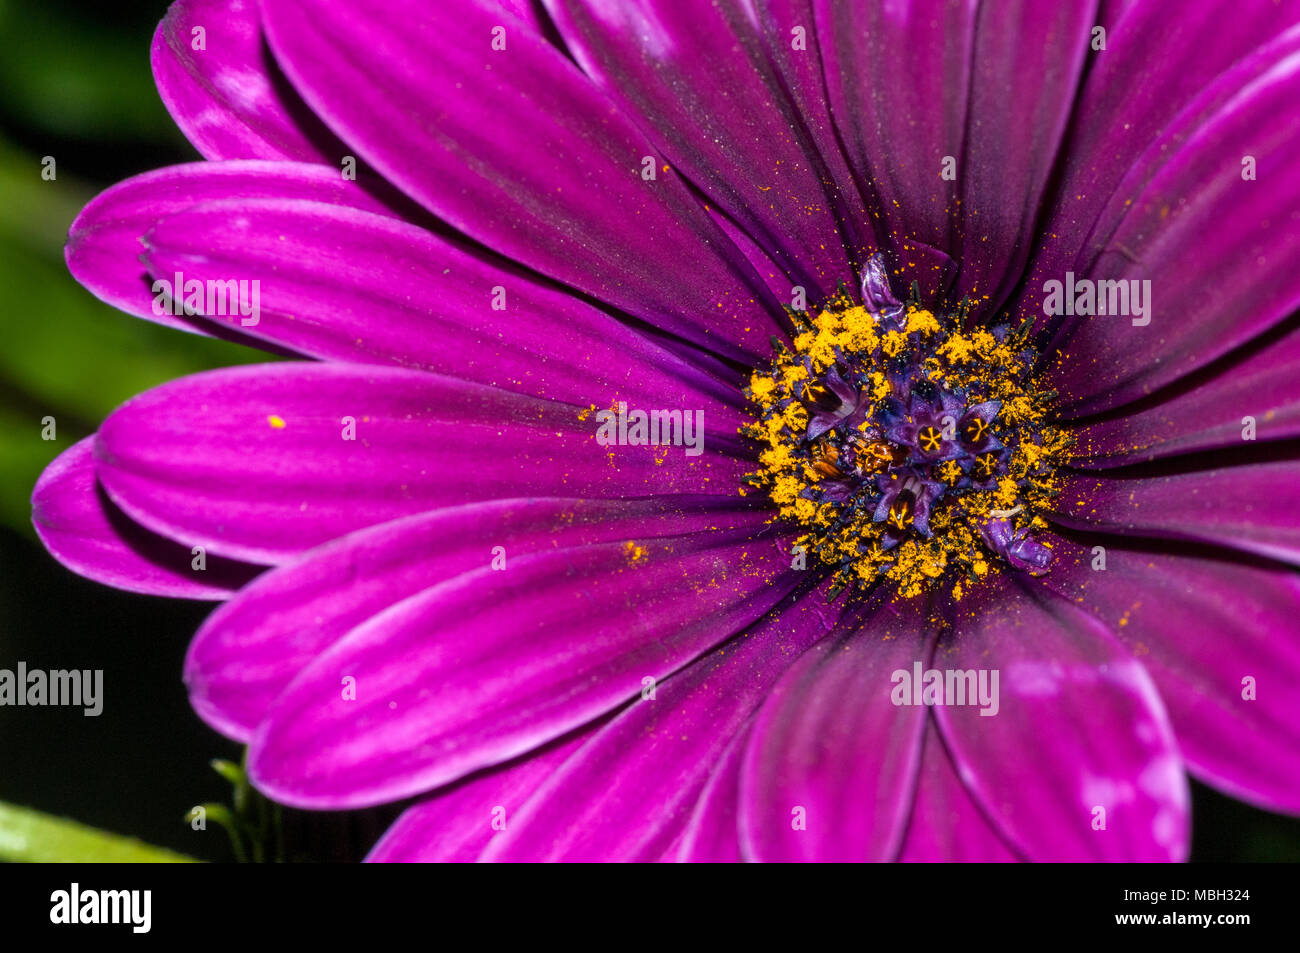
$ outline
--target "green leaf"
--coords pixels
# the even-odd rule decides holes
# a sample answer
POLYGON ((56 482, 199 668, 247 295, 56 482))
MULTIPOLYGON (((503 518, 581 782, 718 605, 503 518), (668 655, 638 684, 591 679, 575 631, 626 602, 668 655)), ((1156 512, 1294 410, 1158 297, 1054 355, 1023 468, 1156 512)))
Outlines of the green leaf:
POLYGON ((70 862, 143 863, 174 863, 199 862, 194 858, 144 843, 136 839, 106 832, 66 819, 0 801, 0 860, 15 862, 49 863, 70 862))

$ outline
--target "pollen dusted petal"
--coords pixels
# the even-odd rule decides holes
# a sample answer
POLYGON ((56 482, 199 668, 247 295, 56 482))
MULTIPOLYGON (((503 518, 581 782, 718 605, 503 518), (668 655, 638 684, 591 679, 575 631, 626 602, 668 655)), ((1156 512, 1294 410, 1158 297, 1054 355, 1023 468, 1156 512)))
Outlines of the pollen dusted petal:
MULTIPOLYGON (((1239 359, 1210 373, 1194 374, 1174 389, 1106 419, 1071 428, 1077 442, 1073 464, 1090 469, 1106 469, 1207 450, 1227 450, 1258 446, 1263 451, 1267 443, 1300 437, 1300 389, 1296 385, 1300 356, 1300 322, 1278 339, 1269 336, 1254 342, 1239 359)), ((1276 456, 1283 457, 1290 451, 1279 446, 1276 456)))
POLYGON ((989 669, 999 671, 998 714, 984 717, 975 706, 936 706, 933 711, 960 778, 1005 837, 1031 861, 1181 862, 1187 858, 1189 839, 1189 787, 1168 716, 1150 676, 1095 617, 1025 577, 999 576, 957 610, 952 638, 943 640, 932 665, 947 670, 989 669))
POLYGON ((180 272, 193 279, 259 281, 259 321, 245 329, 241 313, 210 319, 266 341, 324 361, 415 367, 537 396, 583 405, 607 406, 615 396, 635 406, 700 408, 717 430, 735 430, 742 422, 739 393, 674 355, 615 318, 509 263, 392 217, 323 202, 244 198, 196 205, 161 220, 145 237, 144 261, 154 275, 180 272), (499 288, 503 308, 493 306, 499 288))
POLYGON ((542 861, 647 861, 662 858, 683 832, 708 779, 732 738, 736 737, 790 661, 826 632, 827 624, 815 593, 789 606, 784 606, 743 634, 656 686, 654 699, 639 698, 549 779, 517 819, 512 831, 492 843, 484 859, 542 861))
POLYGON ((1300 122, 1278 122, 1300 102, 1300 29, 1300 25, 1215 82, 1202 96, 1207 105, 1192 111, 1150 147, 1148 157, 1134 166, 1144 177, 1113 200, 1128 204, 1112 232, 1096 238, 1095 254, 1081 278, 1151 282, 1142 327, 1126 315, 1079 317, 1052 344, 1060 353, 1044 375, 1061 393, 1062 417, 1078 417, 1110 410, 1152 394, 1277 327, 1300 308, 1300 227, 1300 122), (1244 156, 1255 159, 1255 179, 1243 177, 1244 156))
POLYGON ((923 0, 889 6, 853 0, 780 0, 786 45, 790 23, 811 23, 818 36, 807 44, 825 58, 824 83, 840 141, 859 180, 878 194, 882 248, 900 244, 901 239, 913 239, 957 258, 960 246, 956 230, 960 215, 960 179, 941 179, 941 159, 947 154, 959 159, 966 126, 977 4, 923 0), (899 69, 900 50, 913 62, 928 64, 924 69, 899 69))
POLYGON ((636 123, 650 132, 671 166, 670 175, 684 175, 770 254, 793 284, 804 287, 813 300, 831 296, 840 282, 852 282, 853 270, 846 248, 858 249, 872 234, 864 216, 845 215, 846 209, 860 206, 855 187, 846 196, 828 182, 823 159, 782 86, 761 39, 740 5, 686 4, 676 0, 600 5, 578 0, 559 0, 550 6, 560 33, 582 68, 636 123))
POLYGON ((643 157, 657 158, 657 148, 577 66, 531 27, 486 0, 450 4, 393 0, 381 6, 341 6, 332 0, 263 0, 264 25, 278 62, 316 112, 390 181, 448 223, 497 252, 720 355, 748 362, 764 353, 770 335, 781 329, 782 313, 751 264, 719 228, 679 176, 664 173, 642 180, 643 157), (504 29, 505 49, 492 50, 493 28, 504 29))
POLYGON ((1300 580, 1292 568, 1263 561, 1242 562, 1227 550, 1178 544, 1149 544, 1136 550, 1098 536, 1094 541, 1105 546, 1105 570, 1095 570, 1092 545, 1058 540, 1058 568, 1043 582, 1098 616, 1149 672, 1168 711, 1183 756, 1194 776, 1226 793, 1273 810, 1300 814, 1300 641, 1294 636, 1300 609, 1300 580))
MULTIPOLYGON (((1300 20, 1300 4, 1296 0, 1246 5, 1234 0, 1209 0, 1181 5, 1172 17, 1167 0, 1133 0, 1114 13, 1103 3, 1097 23, 1106 28, 1106 49, 1094 56, 1072 117, 1071 129, 1061 156, 1061 182, 1046 210, 1025 287, 1024 313, 1041 314, 1043 283, 1072 270, 1080 274, 1131 207, 1135 192, 1171 159, 1220 105, 1240 93, 1247 73, 1269 68, 1286 58, 1285 46, 1297 38, 1293 28, 1300 20)), ((1231 173, 1239 171, 1243 143, 1234 143, 1231 173)))
POLYGON ((484 567, 433 587, 365 623, 320 655, 276 701, 250 746, 249 771, 258 788, 292 805, 328 809, 378 804, 424 792, 490 765, 505 762, 603 715, 639 695, 646 677, 661 681, 693 659, 748 626, 790 595, 800 582, 756 512, 749 528, 648 539, 646 560, 630 567, 621 542, 545 551, 515 559, 504 572, 484 567), (340 698, 340 677, 355 674, 358 695, 353 702, 340 698), (347 739, 345 743, 320 746, 320 737, 347 739))
POLYGON ((351 531, 445 506, 501 498, 558 494, 610 498, 682 493, 733 496, 749 464, 712 448, 726 446, 733 435, 714 430, 706 417, 702 455, 689 457, 681 447, 601 447, 590 409, 533 398, 419 371, 360 365, 282 363, 225 369, 180 379, 133 398, 106 419, 95 444, 97 474, 111 498, 137 521, 162 534, 206 540, 210 552, 276 564, 351 531), (267 425, 267 414, 278 414, 288 425, 280 430, 267 425), (354 419, 355 439, 347 439, 344 418, 354 419))
POLYGON ((707 532, 753 521, 753 506, 733 497, 666 496, 641 500, 526 499, 489 501, 423 513, 362 530, 331 542, 265 574, 205 621, 189 647, 184 675, 193 706, 210 725, 238 740, 248 742, 278 695, 315 658, 357 626, 423 590, 489 564, 500 546, 508 572, 512 559, 560 546, 565 548, 694 532, 707 532))
POLYGON ((1081 474, 1065 477, 1051 521, 1079 530, 1145 537, 1202 541, 1300 565, 1300 461, 1282 460, 1270 462, 1180 473, 1163 476, 1081 474))
POLYGON ((750 738, 743 770, 740 818, 742 848, 749 858, 762 861, 876 861, 893 859, 901 841, 912 800, 927 709, 923 706, 896 706, 891 702, 892 672, 901 669, 911 672, 914 662, 929 663, 934 629, 928 618, 928 599, 906 599, 880 605, 865 619, 846 616, 839 631, 810 648, 782 678, 763 704, 750 738))
MULTIPOLYGON (((1007 0, 994 4, 979 4, 970 58, 972 66, 968 108, 957 173, 962 193, 959 253, 952 255, 961 268, 952 295, 974 299, 973 312, 987 320, 1022 278, 1023 269, 1037 238, 1041 203, 1049 192, 1050 176, 1060 156, 1085 71, 1091 63, 1090 34, 1096 23, 1096 4, 1087 2, 1044 3, 1039 0, 1007 0)), ((938 178, 937 157, 928 157, 934 178, 938 178)), ((900 71, 897 82, 907 82, 911 71, 900 71)))

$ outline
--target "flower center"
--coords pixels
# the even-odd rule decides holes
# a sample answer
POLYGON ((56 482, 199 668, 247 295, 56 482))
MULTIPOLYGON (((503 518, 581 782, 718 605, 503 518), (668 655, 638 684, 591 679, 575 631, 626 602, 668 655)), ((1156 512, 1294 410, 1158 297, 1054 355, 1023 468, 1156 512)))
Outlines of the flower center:
POLYGON ((863 275, 861 303, 842 293, 816 314, 791 311, 797 330, 792 346, 773 338, 775 357, 769 369, 754 371, 746 394, 757 407, 756 420, 742 431, 762 444, 761 468, 745 482, 768 493, 780 516, 804 530, 796 543, 836 572, 832 593, 891 580, 903 595, 914 596, 939 585, 950 586, 954 599, 1001 566, 1038 575, 1049 570, 1053 552, 1034 533, 1047 525, 1040 514, 1057 490, 1056 468, 1068 455, 1071 441, 1065 432, 1046 423, 1054 394, 1037 389, 1029 374, 1035 360, 1027 326, 964 329, 966 302, 954 313, 936 314, 922 307, 915 287, 906 303, 891 294, 881 256, 872 257, 863 275))

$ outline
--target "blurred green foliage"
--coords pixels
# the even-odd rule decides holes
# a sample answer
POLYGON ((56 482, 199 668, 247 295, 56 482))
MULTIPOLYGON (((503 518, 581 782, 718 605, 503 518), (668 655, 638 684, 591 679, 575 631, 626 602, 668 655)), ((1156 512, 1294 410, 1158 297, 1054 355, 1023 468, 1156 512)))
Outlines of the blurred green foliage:
POLYGON ((165 10, 167 4, 118 2, 99 4, 0 0, 0 36, 5 39, 0 65, 0 86, 5 92, 7 118, 16 123, 70 139, 92 138, 104 143, 156 139, 167 135, 148 73, 147 52, 148 35, 134 29, 152 11, 165 10), (145 52, 145 70, 140 70, 142 47, 145 52))

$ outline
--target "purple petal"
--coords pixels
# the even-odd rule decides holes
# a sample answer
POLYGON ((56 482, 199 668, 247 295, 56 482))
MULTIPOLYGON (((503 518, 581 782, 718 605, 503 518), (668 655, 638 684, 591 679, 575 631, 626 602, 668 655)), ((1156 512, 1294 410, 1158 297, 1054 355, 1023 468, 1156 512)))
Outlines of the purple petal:
POLYGON ((1279 340, 1265 338, 1253 343, 1248 353, 1205 380, 1195 374, 1172 393, 1163 393, 1165 399, 1132 406, 1128 412, 1076 428, 1075 465, 1090 468, 1112 468, 1202 450, 1245 446, 1245 434, 1262 443, 1300 436, 1300 389, 1295 370, 1300 364, 1300 329, 1292 329, 1279 340))
POLYGON ((102 301, 131 314, 184 330, 211 333, 217 328, 201 319, 154 313, 153 281, 139 258, 145 249, 140 239, 161 219, 201 202, 225 199, 245 200, 261 198, 307 199, 383 213, 384 207, 352 182, 345 181, 339 172, 322 166, 286 162, 242 161, 234 162, 203 162, 160 169, 125 180, 100 194, 86 206, 71 225, 64 255, 73 277, 102 301))
POLYGON ((1291 562, 1300 562, 1300 461, 1279 461, 1143 478, 1084 475, 1068 477, 1056 502, 1059 510, 1050 517, 1059 524, 1081 530, 1172 539, 1204 541, 1291 562))
POLYGON ((1300 211, 1300 127, 1276 120, 1300 98, 1300 26, 1217 81, 1202 97, 1211 107, 1196 103, 1138 162, 1141 170, 1157 164, 1160 157, 1171 156, 1148 180, 1126 182, 1112 201, 1125 207, 1117 228, 1092 240, 1098 249, 1081 278, 1147 282, 1145 316, 1111 315, 1081 318, 1068 325, 1052 347, 1061 355, 1047 377, 1062 396, 1062 414, 1076 416, 1102 411, 1146 396, 1272 328, 1300 307, 1300 232, 1293 224, 1300 211), (1256 179, 1244 179, 1243 157, 1254 158, 1256 179))
POLYGON ((638 695, 647 676, 660 682, 681 666, 752 623, 789 594, 797 583, 756 512, 749 528, 546 551, 517 558, 503 572, 484 567, 435 586, 359 626, 317 658, 276 701, 250 746, 249 771, 258 787, 277 800, 304 808, 346 808, 386 802, 426 791, 490 765, 505 762, 602 715, 638 695), (340 686, 346 677, 355 677, 356 699, 348 700, 340 686))
POLYGON ((484 859, 544 861, 649 861, 664 856, 690 820, 697 800, 724 750, 793 658, 826 633, 828 620, 822 617, 824 594, 810 594, 655 687, 653 699, 643 695, 554 774, 520 815, 510 835, 495 840, 484 859))
POLYGON ((394 184, 448 222, 498 252, 716 352, 741 359, 769 353, 769 336, 780 327, 780 312, 751 266, 715 225, 678 176, 665 169, 656 149, 569 60, 526 24, 481 1, 450 5, 405 0, 361 9, 318 0, 264 0, 264 24, 278 61, 319 115, 394 184), (505 49, 493 50, 495 28, 504 39, 505 49), (656 169, 656 180, 642 180, 642 169, 656 169))
POLYGON ((743 860, 740 851, 738 816, 740 796, 741 772, 753 721, 752 716, 727 745, 709 776, 672 858, 681 862, 706 863, 735 863, 743 860))
POLYGON ((793 26, 804 25, 819 38, 808 44, 824 58, 827 95, 847 155, 860 180, 876 193, 882 216, 881 241, 892 241, 897 256, 902 241, 911 240, 957 257, 961 246, 957 234, 961 176, 953 180, 941 178, 943 157, 950 156, 962 163, 977 14, 976 3, 914 2, 888 5, 847 0, 814 0, 808 3, 789 2, 784 12, 786 41, 793 26), (907 69, 908 61, 928 64, 925 69, 907 69))
MULTIPOLYGON (((959 256, 960 270, 954 295, 999 303, 1019 279, 1033 243, 1036 221, 1073 108, 1089 51, 1090 32, 1096 23, 1096 8, 1090 3, 1043 3, 1039 0, 1010 0, 980 7, 971 58, 973 64, 965 137, 957 171, 962 187, 962 246, 959 256)), ((900 71, 896 83, 909 81, 912 71, 900 71)))
POLYGON ((203 156, 209 159, 281 159, 319 162, 337 167, 348 150, 309 111, 275 67, 264 44, 255 0, 181 0, 172 4, 155 32, 151 53, 153 73, 160 96, 176 123, 203 156), (194 49, 196 28, 203 29, 203 49, 194 49))
POLYGON ((136 593, 188 599, 225 600, 260 571, 260 567, 237 563, 204 554, 202 571, 194 568, 197 556, 188 546, 152 534, 131 521, 106 499, 96 483, 92 452, 95 437, 88 437, 66 450, 45 469, 32 491, 33 526, 48 551, 69 570, 97 582, 136 593))
POLYGON ((248 741, 278 695, 314 659, 358 625, 427 588, 494 562, 498 547, 508 569, 513 559, 543 550, 723 528, 752 521, 751 507, 728 497, 667 497, 632 501, 588 501, 568 499, 498 500, 424 513, 360 531, 309 552, 296 561, 270 571, 207 619, 193 640, 186 659, 185 678, 194 707, 209 724, 240 741, 248 741))
POLYGON ((934 720, 927 719, 915 801, 899 857, 901 862, 982 863, 1016 861, 1020 859, 1001 837, 963 785, 934 720))
POLYGON ((1166 712, 1149 676, 1096 618, 1033 583, 1023 589, 1009 577, 999 577, 973 596, 981 605, 958 613, 952 640, 936 652, 933 664, 936 669, 998 671, 997 713, 986 717, 982 705, 938 706, 933 710, 960 778, 998 830, 1030 860, 1185 861, 1189 837, 1189 795, 1187 781, 1166 712))
POLYGON ((829 179, 818 151, 770 61, 758 30, 738 5, 685 5, 675 0, 651 0, 634 4, 594 4, 580 0, 554 0, 551 6, 558 29, 582 70, 639 126, 649 132, 666 158, 764 248, 796 285, 804 285, 812 302, 831 297, 840 282, 852 283, 853 275, 846 246, 855 250, 862 244, 855 234, 841 233, 843 201, 829 179))
POLYGON ((540 0, 495 0, 496 4, 502 9, 530 25, 534 30, 541 31, 543 27, 543 8, 540 0))
POLYGON ((857 265, 879 245, 872 226, 874 205, 868 205, 868 197, 875 201, 871 183, 856 176, 842 147, 827 91, 827 61, 818 42, 812 0, 753 0, 746 12, 754 19, 772 67, 778 74, 780 87, 793 103, 798 123, 814 144, 814 151, 823 165, 827 188, 847 218, 840 226, 848 235, 850 258, 857 265), (806 41, 800 49, 795 48, 795 28, 801 28, 806 41))
POLYGON ((370 863, 460 863, 476 861, 496 836, 512 830, 516 813, 551 775, 599 729, 592 725, 510 764, 480 772, 423 799, 403 813, 372 849, 366 859, 370 863))
POLYGON ((1057 546, 1058 566, 1044 581, 1106 622, 1152 677, 1169 712, 1182 755, 1195 775, 1229 794, 1275 811, 1300 813, 1300 735, 1295 714, 1300 711, 1300 640, 1296 636, 1296 620, 1300 615, 1300 581, 1292 569, 1268 564, 1246 565, 1218 552, 1172 554, 1161 550, 1137 551, 1106 545, 1104 570, 1094 570, 1094 549, 1063 542, 1057 546))
POLYGON ((702 453, 691 457, 686 446, 601 446, 596 441, 597 417, 588 409, 531 398, 423 372, 370 366, 287 363, 226 369, 183 378, 133 398, 106 419, 96 441, 97 474, 111 498, 138 522, 166 536, 205 543, 210 550, 237 558, 276 563, 353 530, 445 506, 488 499, 557 494, 613 498, 681 492, 733 496, 749 464, 710 447, 729 447, 735 435, 714 430, 706 417, 702 453))
POLYGON ((528 26, 486 3, 428 4, 407 0, 367 9, 345 8, 320 0, 265 0, 262 16, 276 59, 318 114, 391 182, 460 230, 497 251, 671 332, 734 358, 768 354, 768 337, 780 327, 780 313, 756 274, 647 140, 566 57, 528 26), (503 32, 506 48, 493 50, 494 28, 503 32), (654 182, 640 177, 646 168, 656 169, 654 182))
POLYGON ((891 700, 894 671, 912 672, 914 663, 927 661, 933 642, 924 599, 898 600, 879 609, 864 622, 853 624, 846 618, 839 633, 814 645, 786 673, 761 708, 751 735, 743 769, 740 820, 742 851, 749 859, 764 861, 856 861, 892 859, 901 841, 913 795, 926 710, 920 706, 896 707, 891 700))
POLYGON ((1046 4, 1025 0, 981 8, 975 2, 918 2, 887 4, 822 0, 816 6, 820 45, 826 60, 828 96, 850 159, 862 180, 873 184, 896 257, 906 265, 904 284, 915 278, 932 289, 946 285, 945 259, 962 263, 955 297, 966 293, 981 301, 1009 290, 1027 254, 1036 215, 1065 130, 1088 49, 1089 30, 1095 22, 1092 4, 1046 4), (952 177, 944 175, 946 159, 952 158, 952 177), (925 69, 909 69, 907 63, 926 63, 925 69))
POLYGON ((1034 312, 1042 307, 1038 291, 1047 279, 1061 279, 1070 268, 1080 274, 1102 246, 1098 242, 1113 232, 1137 190, 1174 156, 1201 123, 1244 83, 1219 78, 1240 61, 1257 59, 1262 41, 1278 36, 1298 21, 1300 5, 1293 1, 1244 5, 1232 0, 1212 0, 1182 7, 1173 17, 1165 0, 1130 0, 1124 9, 1104 9, 1097 22, 1106 28, 1106 50, 1091 52, 1093 61, 1081 90, 1062 157, 1062 180, 1046 213, 1027 285, 1034 312), (1212 85, 1219 92, 1214 96, 1201 95, 1212 85))
POLYGON ((256 325, 245 329, 238 308, 211 319, 310 357, 353 363, 402 364, 569 403, 608 406, 615 397, 638 407, 685 406, 701 409, 722 428, 737 429, 746 419, 733 408, 740 403, 738 391, 710 379, 619 321, 511 266, 467 251, 415 225, 360 210, 315 202, 240 199, 197 205, 163 220, 145 237, 145 263, 155 276, 182 274, 187 281, 258 281, 260 314, 256 325))

